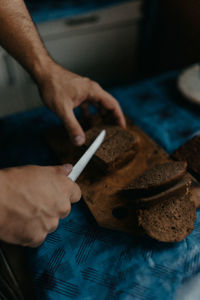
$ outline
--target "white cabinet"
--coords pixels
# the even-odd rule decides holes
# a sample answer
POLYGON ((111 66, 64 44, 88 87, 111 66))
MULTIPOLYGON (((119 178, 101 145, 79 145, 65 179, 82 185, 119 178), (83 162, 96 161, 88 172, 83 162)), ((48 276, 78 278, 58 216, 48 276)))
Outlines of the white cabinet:
POLYGON ((10 56, 2 49, 0 49, 0 116, 2 116, 25 109, 24 104, 24 97, 23 92, 20 86, 19 73, 19 66, 14 59, 10 56))
MULTIPOLYGON (((114 5, 109 8, 103 9, 86 14, 70 18, 62 19, 38 24, 38 29, 49 52, 53 58, 64 66, 72 71, 82 75, 87 76, 102 83, 108 84, 108 82, 117 83, 124 81, 136 71, 137 51, 139 28, 142 17, 141 8, 142 1, 136 0, 114 5)), ((0 116, 14 112, 27 109, 41 105, 41 103, 37 89, 30 77, 19 65, 1 49, 0 56, 0 116)))

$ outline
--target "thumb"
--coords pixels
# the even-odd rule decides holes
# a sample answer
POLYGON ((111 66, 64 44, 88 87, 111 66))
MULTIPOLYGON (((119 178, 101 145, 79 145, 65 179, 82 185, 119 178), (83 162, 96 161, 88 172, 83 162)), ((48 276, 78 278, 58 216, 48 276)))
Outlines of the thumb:
POLYGON ((73 112, 74 111, 69 111, 67 116, 65 120, 64 121, 65 126, 67 129, 73 144, 78 145, 76 146, 81 146, 85 141, 85 134, 79 123, 76 118, 73 112))
POLYGON ((70 164, 63 164, 62 167, 65 174, 67 176, 70 174, 73 168, 74 167, 70 164))

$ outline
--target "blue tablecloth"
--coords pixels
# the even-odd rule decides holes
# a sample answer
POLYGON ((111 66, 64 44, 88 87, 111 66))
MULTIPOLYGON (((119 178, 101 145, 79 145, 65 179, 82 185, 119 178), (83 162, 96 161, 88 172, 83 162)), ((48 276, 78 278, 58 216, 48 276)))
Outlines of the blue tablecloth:
MULTIPOLYGON (((200 271, 200 213, 198 212, 194 230, 183 242, 170 244, 162 243, 146 238, 137 239, 121 233, 100 228, 96 223, 82 199, 79 204, 74 204, 70 216, 61 221, 57 231, 49 235, 43 245, 36 249, 27 250, 27 254, 31 271, 33 276, 38 298, 42 300, 48 299, 58 300, 70 299, 91 300, 109 299, 169 300, 174 299, 176 292, 182 284, 186 286, 189 279, 195 278, 200 271)), ((200 127, 200 114, 198 108, 187 104, 179 94, 176 88, 176 71, 159 77, 132 85, 116 88, 110 91, 120 102, 125 112, 146 132, 170 153, 192 136, 199 133, 200 127)), ((0 120, 0 145, 1 167, 33 163, 44 165, 57 163, 53 153, 45 142, 44 135, 46 130, 60 123, 57 117, 45 108, 41 108, 32 111, 11 116, 0 120)), ((185 298, 182 292, 182 299, 200 299, 200 293, 196 296, 185 298)))

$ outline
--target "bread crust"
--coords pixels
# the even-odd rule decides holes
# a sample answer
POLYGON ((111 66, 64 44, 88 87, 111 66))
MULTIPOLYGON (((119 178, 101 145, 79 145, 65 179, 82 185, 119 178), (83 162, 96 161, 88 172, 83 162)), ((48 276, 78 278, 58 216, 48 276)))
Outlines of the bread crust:
POLYGON ((162 203, 157 203, 148 208, 144 209, 140 209, 138 213, 138 220, 139 226, 141 226, 147 235, 159 241, 166 242, 178 242, 183 240, 194 228, 194 224, 196 217, 196 210, 195 205, 190 199, 190 193, 186 194, 188 195, 182 194, 177 197, 175 196, 162 203))

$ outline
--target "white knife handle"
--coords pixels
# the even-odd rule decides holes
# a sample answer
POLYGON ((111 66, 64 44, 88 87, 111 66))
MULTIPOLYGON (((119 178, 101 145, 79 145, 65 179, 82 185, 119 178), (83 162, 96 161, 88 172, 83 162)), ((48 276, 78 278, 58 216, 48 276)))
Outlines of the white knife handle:
POLYGON ((84 154, 75 165, 72 170, 68 177, 73 181, 77 181, 76 180, 82 172, 88 163, 91 159, 94 154, 98 149, 102 143, 105 137, 106 133, 106 131, 104 130, 102 130, 95 140, 87 150, 84 154))

